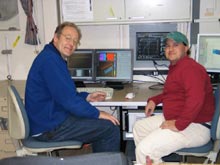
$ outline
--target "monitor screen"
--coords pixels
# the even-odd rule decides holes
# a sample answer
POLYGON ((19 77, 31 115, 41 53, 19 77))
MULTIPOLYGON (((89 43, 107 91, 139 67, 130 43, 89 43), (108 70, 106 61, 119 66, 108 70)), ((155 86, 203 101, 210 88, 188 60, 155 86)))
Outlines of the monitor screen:
POLYGON ((121 82, 125 83, 128 82, 132 82, 133 76, 133 50, 131 49, 96 49, 95 52, 95 72, 96 81, 111 82, 121 82))
POLYGON ((198 34, 197 43, 197 51, 196 60, 202 65, 206 68, 207 72, 214 73, 220 73, 220 34, 198 34))
POLYGON ((67 61, 67 65, 72 78, 76 81, 78 80, 81 81, 94 80, 94 50, 92 49, 78 49, 69 57, 68 57, 67 61))
POLYGON ((134 66, 133 70, 135 75, 154 75, 154 71, 160 70, 160 74, 166 74, 168 70, 169 62, 169 61, 165 59, 163 47, 164 49, 164 39, 169 32, 173 31, 177 31, 177 24, 175 23, 150 23, 148 24, 135 24, 129 25, 129 26, 130 48, 134 50, 134 66), (155 62, 158 64, 156 69, 155 65, 155 62))
POLYGON ((136 60, 144 61, 149 60, 166 60, 166 58, 164 52, 165 43, 164 40, 168 32, 137 32, 136 35, 136 60))

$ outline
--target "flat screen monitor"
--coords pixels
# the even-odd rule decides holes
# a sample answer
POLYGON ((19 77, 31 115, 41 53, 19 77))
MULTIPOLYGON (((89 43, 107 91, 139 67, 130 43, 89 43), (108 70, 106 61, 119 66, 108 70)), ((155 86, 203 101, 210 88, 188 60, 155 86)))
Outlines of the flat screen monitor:
POLYGON ((128 83, 132 82, 133 78, 133 50, 131 49, 96 49, 95 52, 95 76, 96 81, 105 82, 109 85, 107 86, 115 85, 115 87, 120 86, 119 84, 122 83, 128 83))
POLYGON ((169 32, 137 32, 136 35, 136 60, 139 61, 144 61, 155 60, 153 61, 160 60, 167 60, 165 56, 164 50, 165 44, 164 40, 168 33, 169 32))
POLYGON ((220 34, 198 34, 198 39, 197 43, 198 47, 197 54, 197 61, 205 67, 208 72, 216 72, 220 73, 220 34))
POLYGON ((220 68, 220 34, 198 34, 197 43, 197 47, 196 60, 202 65, 206 68, 207 72, 211 74, 212 78, 219 82, 220 68))
POLYGON ((175 23, 150 23, 148 24, 135 24, 129 25, 130 44, 130 48, 134 50, 134 74, 137 75, 154 75, 155 71, 160 72, 159 74, 167 74, 168 71, 169 61, 165 59, 164 53, 164 49, 163 49, 165 44, 164 41, 165 38, 168 33, 173 31, 177 31, 177 24, 175 23), (159 64, 155 68, 155 63, 159 64))
POLYGON ((68 69, 72 78, 75 81, 90 81, 94 80, 94 50, 92 49, 77 49, 69 58, 68 56, 67 63, 68 69))

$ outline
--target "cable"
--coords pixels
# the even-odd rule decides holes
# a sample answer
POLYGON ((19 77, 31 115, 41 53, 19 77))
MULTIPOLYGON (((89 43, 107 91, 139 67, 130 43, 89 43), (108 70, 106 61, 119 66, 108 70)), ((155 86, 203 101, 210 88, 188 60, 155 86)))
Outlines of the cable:
POLYGON ((152 75, 144 75, 146 76, 154 78, 160 81, 162 82, 160 83, 164 83, 165 82, 164 78, 162 79, 156 76, 152 75))
POLYGON ((111 112, 112 111, 111 115, 114 115, 117 109, 116 107, 110 107, 111 112))
POLYGON ((168 68, 168 66, 164 64, 160 65, 154 60, 152 60, 155 68, 157 70, 158 74, 162 76, 163 79, 163 82, 167 81, 166 80, 164 76, 163 76, 164 75, 160 73, 160 71, 157 66, 164 66, 168 68))
POLYGON ((157 66, 164 66, 168 68, 168 66, 164 64, 159 65, 155 60, 152 60, 155 68, 158 73, 158 76, 159 74, 162 78, 162 79, 154 75, 144 75, 147 76, 160 80, 158 81, 161 81, 156 84, 149 86, 149 89, 158 90, 160 90, 164 88, 164 84, 166 80, 164 76, 163 77, 163 73, 162 75, 161 72, 158 68, 157 66))
POLYGON ((156 90, 160 90, 164 88, 164 84, 158 83, 159 84, 154 84, 148 87, 150 89, 156 90))
POLYGON ((158 64, 154 59, 153 61, 154 65, 161 66, 163 66, 167 68, 169 67, 165 64, 158 64))

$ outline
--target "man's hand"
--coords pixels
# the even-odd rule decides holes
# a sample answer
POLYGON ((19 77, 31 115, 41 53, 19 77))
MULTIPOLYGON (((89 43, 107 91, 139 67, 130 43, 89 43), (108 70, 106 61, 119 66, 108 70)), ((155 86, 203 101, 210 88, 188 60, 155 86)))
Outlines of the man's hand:
POLYGON ((168 120, 164 121, 161 125, 160 128, 165 129, 169 129, 176 132, 180 131, 176 128, 175 123, 176 120, 168 120))
POLYGON ((151 99, 147 104, 145 108, 145 114, 147 117, 151 116, 155 109, 156 105, 151 99))
POLYGON ((102 111, 100 111, 99 119, 100 118, 101 119, 105 119, 109 120, 115 125, 120 125, 119 121, 118 120, 118 119, 106 112, 102 111))
POLYGON ((87 96, 86 100, 90 102, 93 102, 104 101, 106 97, 106 93, 104 92, 99 91, 91 93, 87 96))

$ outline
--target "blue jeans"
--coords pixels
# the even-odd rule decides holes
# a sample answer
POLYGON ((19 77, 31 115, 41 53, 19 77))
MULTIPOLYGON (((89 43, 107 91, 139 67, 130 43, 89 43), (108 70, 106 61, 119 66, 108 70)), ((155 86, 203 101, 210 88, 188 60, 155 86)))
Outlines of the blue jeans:
POLYGON ((51 141, 58 141, 73 140, 80 141, 84 143, 91 143, 92 145, 93 152, 119 152, 120 150, 120 131, 119 126, 114 125, 111 121, 103 119, 96 119, 80 118, 72 116, 69 116, 63 123, 53 130, 45 133, 37 137, 34 137, 38 140, 43 141, 53 142, 51 141))

